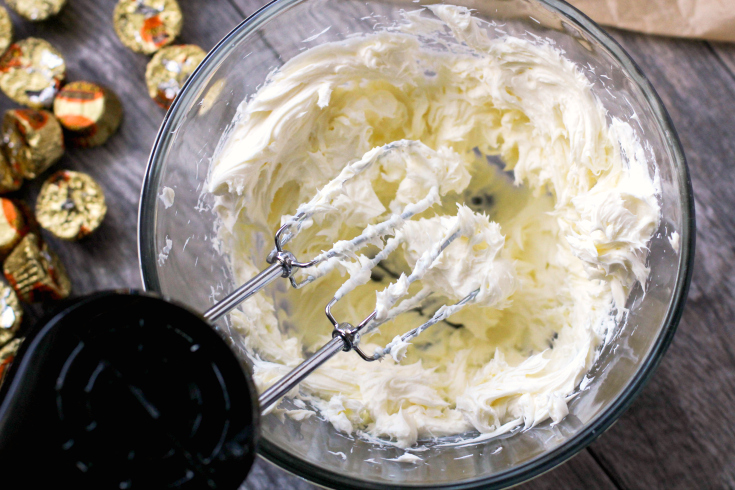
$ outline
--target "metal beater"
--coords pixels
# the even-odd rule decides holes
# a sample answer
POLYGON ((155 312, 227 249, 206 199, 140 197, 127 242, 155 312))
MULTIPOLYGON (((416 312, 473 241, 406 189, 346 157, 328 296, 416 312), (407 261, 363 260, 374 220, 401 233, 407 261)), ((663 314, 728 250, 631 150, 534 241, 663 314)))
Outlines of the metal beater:
MULTIPOLYGON (((368 226, 363 233, 348 241, 339 242, 331 249, 306 262, 299 262, 292 253, 284 249, 285 244, 296 235, 304 222, 314 216, 314 212, 303 211, 288 219, 275 235, 275 249, 268 255, 267 262, 272 265, 238 288, 202 315, 207 321, 214 322, 279 277, 289 278, 293 288, 300 288, 331 271, 345 250, 354 251, 375 238, 393 234, 386 242, 384 248, 362 268, 369 271, 401 245, 400 228, 405 221, 431 207, 439 198, 437 187, 432 187, 426 197, 414 203, 406 205, 400 214, 395 214, 379 224, 368 226), (296 270, 313 268, 321 264, 327 266, 299 283, 293 278, 296 270)), ((327 317, 333 326, 332 339, 314 354, 270 387, 258 397, 261 409, 265 409, 285 395, 307 376, 339 352, 353 350, 364 360, 369 362, 382 359, 396 343, 395 340, 370 356, 359 348, 360 337, 402 313, 418 307, 432 292, 424 289, 394 307, 400 296, 389 301, 390 310, 379 317, 377 308, 355 326, 347 322, 340 322, 333 316, 331 309, 342 297, 357 286, 348 287, 345 283, 326 306, 325 311, 327 317)), ((458 223, 445 236, 419 259, 411 274, 406 279, 409 284, 421 279, 434 261, 461 234, 458 223)), ((444 320, 475 299, 480 289, 472 292, 453 305, 445 305, 438 309, 428 321, 402 335, 399 341, 408 342, 436 323, 444 320)), ((364 171, 374 160, 367 162, 358 162, 339 175, 335 180, 342 184, 364 171)), ((394 148, 396 144, 422 145, 422 143, 401 141, 387 145, 380 150, 384 154, 394 148)))

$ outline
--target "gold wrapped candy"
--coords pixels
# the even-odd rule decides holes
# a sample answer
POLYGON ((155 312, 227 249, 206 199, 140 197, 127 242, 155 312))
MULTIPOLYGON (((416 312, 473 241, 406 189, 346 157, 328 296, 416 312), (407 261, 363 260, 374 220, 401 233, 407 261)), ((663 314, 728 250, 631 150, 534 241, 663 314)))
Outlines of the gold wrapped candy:
POLYGON ((12 42, 13 36, 13 27, 11 19, 7 10, 5 7, 0 6, 0 54, 6 53, 5 52, 12 42))
POLYGON ((5 284, 0 284, 0 346, 4 346, 11 341, 21 326, 23 315, 23 311, 16 294, 12 288, 5 284))
POLYGON ((78 146, 91 147, 103 144, 119 127, 122 116, 122 106, 117 96, 108 89, 90 82, 78 81, 67 84, 57 95, 53 106, 54 114, 64 128, 68 130, 67 139, 78 146))
POLYGON ((71 283, 64 267, 56 254, 48 248, 47 244, 43 243, 35 233, 29 233, 21 241, 3 263, 4 275, 21 300, 27 302, 35 302, 50 299, 58 300, 66 298, 71 293, 71 283))
POLYGON ((64 147, 63 132, 61 126, 52 113, 44 110, 22 109, 14 109, 6 112, 2 124, 2 143, 6 156, 11 167, 19 169, 25 178, 33 179, 52 165, 63 155, 64 147))
POLYGON ((5 0, 9 7, 25 18, 32 21, 41 21, 59 13, 59 12, 66 2, 66 0, 5 0))
POLYGON ((107 211, 103 189, 88 175, 80 172, 68 171, 59 171, 52 176, 43 184, 36 203, 36 217, 41 226, 58 237, 67 240, 77 240, 89 234, 99 227, 107 211))
POLYGON ((2 208, 0 215, 0 260, 4 259, 20 241, 27 232, 27 227, 23 215, 14 202, 9 199, 4 198, 0 198, 0 204, 2 208))
POLYGON ((50 107, 66 75, 66 64, 60 53, 46 41, 36 38, 27 38, 11 45, 0 59, 0 89, 11 99, 21 104, 34 108, 50 107))
POLYGON ((2 384, 9 368, 14 360, 18 350, 24 339, 14 339, 0 349, 0 386, 2 384))
POLYGON ((113 23, 115 31, 123 44, 134 51, 148 54, 152 54, 162 47, 171 43, 180 34, 183 18, 180 8, 176 0, 119 0, 113 15, 113 23))
POLYGON ((199 47, 195 45, 177 45, 161 49, 148 63, 146 71, 146 82, 150 96, 157 104, 166 109, 170 107, 186 81, 205 57, 206 53, 199 47))

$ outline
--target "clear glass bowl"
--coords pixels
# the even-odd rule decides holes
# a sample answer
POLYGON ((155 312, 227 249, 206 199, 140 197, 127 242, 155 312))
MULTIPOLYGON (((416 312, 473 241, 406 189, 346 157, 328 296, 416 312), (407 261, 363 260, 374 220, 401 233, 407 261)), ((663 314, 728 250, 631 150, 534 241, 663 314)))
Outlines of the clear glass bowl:
MULTIPOLYGON (((594 91, 612 116, 630 121, 657 160, 663 190, 661 227, 651 243, 649 284, 645 296, 639 287, 629 297, 630 313, 614 341, 607 345, 570 405, 570 414, 558 425, 545 424, 470 446, 428 447, 421 455, 423 462, 415 465, 388 461, 404 452, 343 435, 315 416, 300 423, 272 415, 263 418, 260 454, 280 467, 318 484, 339 489, 402 487, 429 488, 497 488, 516 484, 561 464, 595 439, 622 414, 650 377, 669 344, 680 319, 691 274, 694 251, 694 223, 693 198, 686 164, 675 130, 659 98, 640 70, 616 42, 585 16, 563 2, 552 0, 458 0, 451 2, 473 8, 477 16, 496 23, 497 35, 511 34, 531 40, 534 35, 553 39, 566 56, 585 69, 594 91), (667 238, 675 230, 680 236, 680 247, 676 251, 667 238)), ((189 81, 164 120, 152 152, 142 192, 139 222, 139 252, 144 286, 202 311, 233 288, 225 257, 216 252, 212 241, 215 217, 210 208, 212 197, 202 193, 211 158, 233 119, 239 103, 255 92, 272 70, 305 49, 357 33, 372 32, 376 24, 389 24, 398 19, 401 11, 420 8, 416 2, 397 0, 284 0, 273 2, 247 19, 214 48, 189 81), (175 190, 175 203, 167 208, 159 197, 164 186, 175 190), (173 247, 164 261, 167 237, 173 247)), ((217 327, 230 334, 226 321, 217 327)))

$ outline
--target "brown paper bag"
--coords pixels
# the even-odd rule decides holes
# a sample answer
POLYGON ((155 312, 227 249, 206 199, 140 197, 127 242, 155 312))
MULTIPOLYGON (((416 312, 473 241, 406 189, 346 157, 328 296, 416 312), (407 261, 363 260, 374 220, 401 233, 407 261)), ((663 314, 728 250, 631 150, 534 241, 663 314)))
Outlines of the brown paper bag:
POLYGON ((735 0, 566 0, 600 24, 653 34, 671 36, 701 38, 711 40, 735 42, 735 0))

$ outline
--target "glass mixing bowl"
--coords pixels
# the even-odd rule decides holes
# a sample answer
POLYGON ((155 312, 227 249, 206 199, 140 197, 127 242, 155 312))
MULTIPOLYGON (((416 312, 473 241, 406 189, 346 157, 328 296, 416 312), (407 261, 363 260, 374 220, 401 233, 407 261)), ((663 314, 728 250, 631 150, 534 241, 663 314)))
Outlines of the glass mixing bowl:
MULTIPOLYGON (((386 460, 400 456, 404 451, 341 434, 317 416, 298 422, 269 415, 263 418, 260 455, 281 467, 322 486, 344 489, 400 487, 431 488, 497 488, 519 483, 562 463, 594 440, 622 414, 650 377, 669 344, 681 315, 692 270, 694 243, 693 198, 685 160, 672 123, 649 82, 622 48, 594 23, 564 2, 552 0, 455 0, 451 2, 474 9, 476 16, 494 22, 497 37, 509 34, 533 41, 535 37, 549 38, 586 72, 594 91, 611 116, 629 120, 657 162, 661 185, 662 224, 651 244, 650 263, 651 273, 645 296, 638 286, 627 301, 630 312, 613 341, 606 346, 570 404, 568 417, 554 427, 548 423, 473 445, 445 447, 426 445, 418 465, 386 460), (679 247, 673 247, 668 237, 675 231, 680 235, 679 247)), ((376 24, 389 25, 400 18, 400 12, 421 7, 409 0, 280 0, 268 5, 243 22, 212 50, 182 91, 165 118, 152 152, 142 192, 139 222, 139 254, 145 289, 156 291, 203 311, 234 287, 225 257, 215 251, 212 197, 202 193, 210 161, 242 101, 255 92, 271 71, 305 49, 359 33, 372 32, 376 24), (165 186, 175 191, 173 205, 159 198, 165 186)), ((224 335, 231 335, 226 320, 218 325, 224 335)), ((332 328, 325 319, 325 332, 332 328)))

